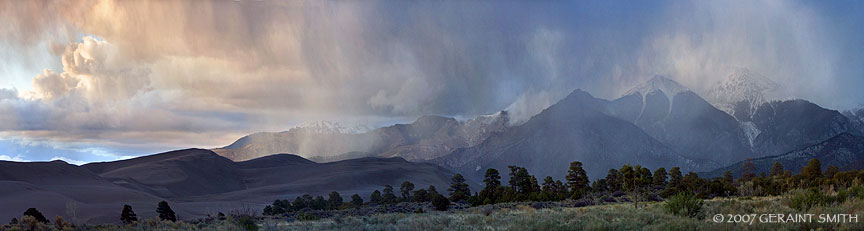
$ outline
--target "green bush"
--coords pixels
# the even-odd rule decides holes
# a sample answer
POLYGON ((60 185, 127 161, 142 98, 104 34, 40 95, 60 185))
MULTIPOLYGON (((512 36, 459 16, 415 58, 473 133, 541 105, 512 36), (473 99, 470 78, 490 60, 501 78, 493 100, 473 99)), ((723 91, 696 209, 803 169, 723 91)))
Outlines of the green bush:
POLYGON ((804 191, 795 191, 790 193, 789 200, 789 207, 804 212, 817 205, 827 206, 837 201, 837 197, 828 195, 814 188, 804 191))
POLYGON ((436 195, 435 195, 432 201, 432 203, 435 209, 441 211, 447 211, 450 204, 450 201, 445 197, 442 195, 438 194, 436 195))
POLYGON ((251 216, 247 215, 242 215, 238 217, 237 217, 236 221, 238 226, 239 226, 246 230, 251 231, 257 231, 259 228, 255 221, 255 218, 251 216))
POLYGON ((667 200, 665 206, 666 210, 672 214, 680 216, 693 217, 699 216, 703 205, 703 200, 699 199, 699 198, 692 194, 682 192, 678 194, 667 200))
POLYGON ((301 221, 313 221, 318 220, 321 218, 313 214, 309 213, 299 212, 297 215, 296 220, 301 221))

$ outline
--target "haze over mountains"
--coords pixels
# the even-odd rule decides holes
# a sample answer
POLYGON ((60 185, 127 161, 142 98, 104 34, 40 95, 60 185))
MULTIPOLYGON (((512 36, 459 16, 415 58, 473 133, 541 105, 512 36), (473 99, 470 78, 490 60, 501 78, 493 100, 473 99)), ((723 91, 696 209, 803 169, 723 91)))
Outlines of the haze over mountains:
POLYGON ((464 120, 432 115, 422 116, 412 123, 377 128, 328 122, 307 123, 282 132, 264 132, 248 135, 227 146, 211 150, 189 149, 112 162, 87 164, 79 167, 61 162, 35 163, 0 162, 0 197, 7 206, 0 210, 0 219, 15 216, 28 207, 37 206, 50 216, 63 213, 67 201, 81 204, 80 209, 91 214, 81 219, 113 222, 116 211, 124 203, 143 208, 141 214, 148 217, 157 201, 168 200, 175 204, 181 216, 200 216, 244 204, 261 206, 275 199, 289 199, 301 194, 323 195, 335 190, 346 196, 356 193, 364 197, 387 184, 395 186, 407 180, 422 188, 432 184, 444 190, 452 174, 461 173, 472 182, 481 182, 486 168, 497 168, 506 181, 509 165, 524 167, 538 177, 551 176, 562 180, 571 161, 581 161, 590 179, 603 178, 608 170, 625 164, 640 165, 651 169, 679 166, 684 171, 704 172, 710 177, 728 170, 738 175, 741 161, 752 158, 760 171, 777 160, 794 172, 812 158, 847 169, 864 167, 864 110, 851 110, 843 113, 821 107, 805 100, 773 100, 765 94, 778 86, 763 76, 744 69, 737 69, 708 92, 709 99, 667 77, 655 76, 637 85, 618 98, 609 100, 595 97, 579 88, 521 124, 512 124, 507 111, 464 120), (46 198, 33 205, 31 196, 46 198))
POLYGON ((601 177, 609 169, 625 163, 641 164, 648 167, 663 166, 679 166, 687 170, 705 171, 746 159, 781 154, 821 142, 842 133, 860 134, 864 131, 859 114, 848 112, 846 116, 834 110, 826 109, 805 100, 774 100, 769 96, 781 86, 762 75, 743 68, 737 68, 707 91, 710 102, 694 91, 665 76, 655 76, 635 86, 617 99, 607 100, 596 98, 579 89, 522 124, 509 126, 506 111, 465 121, 439 116, 425 116, 410 124, 395 125, 361 133, 301 133, 296 128, 282 133, 259 133, 242 138, 233 144, 213 151, 233 159, 240 159, 261 156, 276 152, 289 152, 322 160, 336 160, 370 156, 386 157, 399 156, 411 161, 429 161, 477 179, 488 166, 504 170, 508 164, 524 166, 540 175, 563 176, 565 166, 550 166, 546 163, 585 162, 590 177, 601 177), (303 152, 303 148, 322 151, 303 152))

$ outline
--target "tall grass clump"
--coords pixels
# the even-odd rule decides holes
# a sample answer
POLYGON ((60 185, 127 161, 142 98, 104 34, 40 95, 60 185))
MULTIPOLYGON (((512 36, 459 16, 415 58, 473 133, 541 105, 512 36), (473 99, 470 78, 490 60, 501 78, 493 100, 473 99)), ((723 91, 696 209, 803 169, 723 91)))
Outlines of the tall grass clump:
POLYGON ((683 192, 678 194, 667 200, 665 207, 668 212, 675 215, 682 216, 691 217, 695 217, 699 216, 704 202, 695 195, 683 192))

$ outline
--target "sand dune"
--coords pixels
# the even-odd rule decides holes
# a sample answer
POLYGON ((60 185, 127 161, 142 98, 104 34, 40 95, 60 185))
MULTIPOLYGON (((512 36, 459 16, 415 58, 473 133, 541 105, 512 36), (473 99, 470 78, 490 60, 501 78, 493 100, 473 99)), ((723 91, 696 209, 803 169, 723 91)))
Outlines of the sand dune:
POLYGON ((276 199, 291 199, 302 194, 325 195, 332 191, 339 191, 346 199, 356 192, 366 198, 372 190, 383 188, 387 183, 396 187, 407 179, 419 187, 435 186, 445 190, 453 173, 445 169, 431 164, 409 162, 399 158, 365 158, 324 163, 316 163, 295 155, 279 154, 241 162, 235 162, 204 149, 186 149, 120 161, 87 164, 79 167, 60 161, 27 163, 0 161, 0 210, 0 221, 20 216, 27 208, 36 207, 48 217, 60 216, 69 217, 73 214, 66 210, 75 210, 75 220, 82 222, 118 222, 122 204, 131 204, 139 216, 145 218, 156 216, 155 209, 158 201, 167 200, 182 219, 192 218, 249 207, 257 210, 276 199))

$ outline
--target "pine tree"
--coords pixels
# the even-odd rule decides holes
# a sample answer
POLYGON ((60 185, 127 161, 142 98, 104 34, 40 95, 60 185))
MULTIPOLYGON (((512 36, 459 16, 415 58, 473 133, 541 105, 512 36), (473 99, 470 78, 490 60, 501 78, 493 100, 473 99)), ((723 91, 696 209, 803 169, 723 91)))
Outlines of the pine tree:
POLYGON ((566 178, 567 182, 570 186, 570 190, 573 194, 575 198, 581 198, 581 195, 585 192, 588 187, 589 180, 581 162, 576 161, 571 163, 566 178))
POLYGON ((481 198, 481 203, 485 204, 489 204, 493 203, 499 199, 500 195, 498 195, 498 190, 501 185, 500 176, 498 170, 493 168, 490 168, 485 171, 483 183, 484 181, 484 187, 479 194, 481 198))
POLYGON ((666 186, 667 180, 667 173, 665 168, 662 167, 655 170, 653 178, 653 184, 657 186, 666 186))
POLYGON ((605 179, 609 190, 611 192, 621 191, 621 188, 619 180, 619 175, 618 170, 613 168, 609 170, 605 179))
POLYGON ((415 185, 412 183, 408 181, 406 181, 402 183, 400 189, 402 195, 402 199, 405 201, 409 201, 413 198, 411 198, 411 193, 414 189, 415 185))
POLYGON ((175 212, 174 212, 166 201, 162 201, 158 203, 158 204, 156 212, 161 220, 166 220, 176 222, 177 218, 175 212))
POLYGON ((835 174, 839 172, 839 168, 836 166, 832 166, 834 165, 830 166, 825 170, 824 178, 829 178, 829 179, 834 177, 835 174))
POLYGON ((680 188, 683 178, 682 172, 681 172, 679 167, 674 167, 670 169, 669 174, 670 179, 669 177, 668 187, 680 188))
POLYGON ((470 189, 467 184, 466 181, 462 175, 457 173, 452 177, 451 182, 450 188, 448 190, 450 193, 450 201, 464 201, 468 200, 471 195, 470 189))
POLYGON ((339 193, 335 191, 334 191, 329 194, 328 203, 330 208, 333 209, 338 209, 343 203, 343 199, 339 193))
POLYGON ((418 202, 425 202, 429 201, 429 197, 428 193, 426 189, 420 189, 415 191, 413 197, 414 195, 413 201, 418 202))
POLYGON ((383 191, 383 199, 384 203, 392 203, 396 202, 396 196, 395 196, 393 187, 389 185, 385 185, 385 187, 383 191))
POLYGON ((554 179, 550 176, 546 176, 548 177, 545 177, 542 185, 542 192, 547 193, 551 193, 555 191, 555 183, 554 179))
POLYGON ((26 216, 30 216, 34 218, 39 222, 43 223, 47 223, 49 222, 47 218, 45 218, 43 214, 35 208, 28 208, 24 213, 23 215, 26 216))
POLYGON ((270 215, 274 215, 273 211, 273 207, 270 205, 266 205, 262 212, 262 215, 268 216, 270 215))
POLYGON ((376 190, 372 192, 370 196, 370 203, 377 204, 379 204, 383 202, 383 198, 380 191, 378 190, 376 190))
POLYGON ((121 221, 125 224, 130 224, 138 221, 137 216, 133 211, 131 206, 127 204, 128 205, 124 205, 121 214, 121 221))
POLYGON ((776 161, 773 165, 770 171, 770 176, 774 177, 778 176, 782 176, 784 174, 784 170, 783 167, 779 161, 776 161))
POLYGON ((755 171, 756 171, 755 165, 753 164, 752 159, 748 158, 742 165, 742 175, 741 180, 745 182, 750 181, 754 178, 756 177, 755 171))
POLYGON ((356 208, 357 208, 361 207, 363 203, 363 199, 357 194, 355 194, 351 196, 351 204, 356 208))
POLYGON ((810 160, 806 166, 802 170, 802 176, 806 183, 806 187, 817 186, 822 177, 821 163, 818 159, 814 158, 814 159, 810 160))
POLYGON ((490 169, 487 169, 484 175, 484 179, 483 181, 485 185, 484 190, 490 191, 494 191, 497 187, 501 185, 500 176, 498 170, 493 168, 488 168, 490 169))

